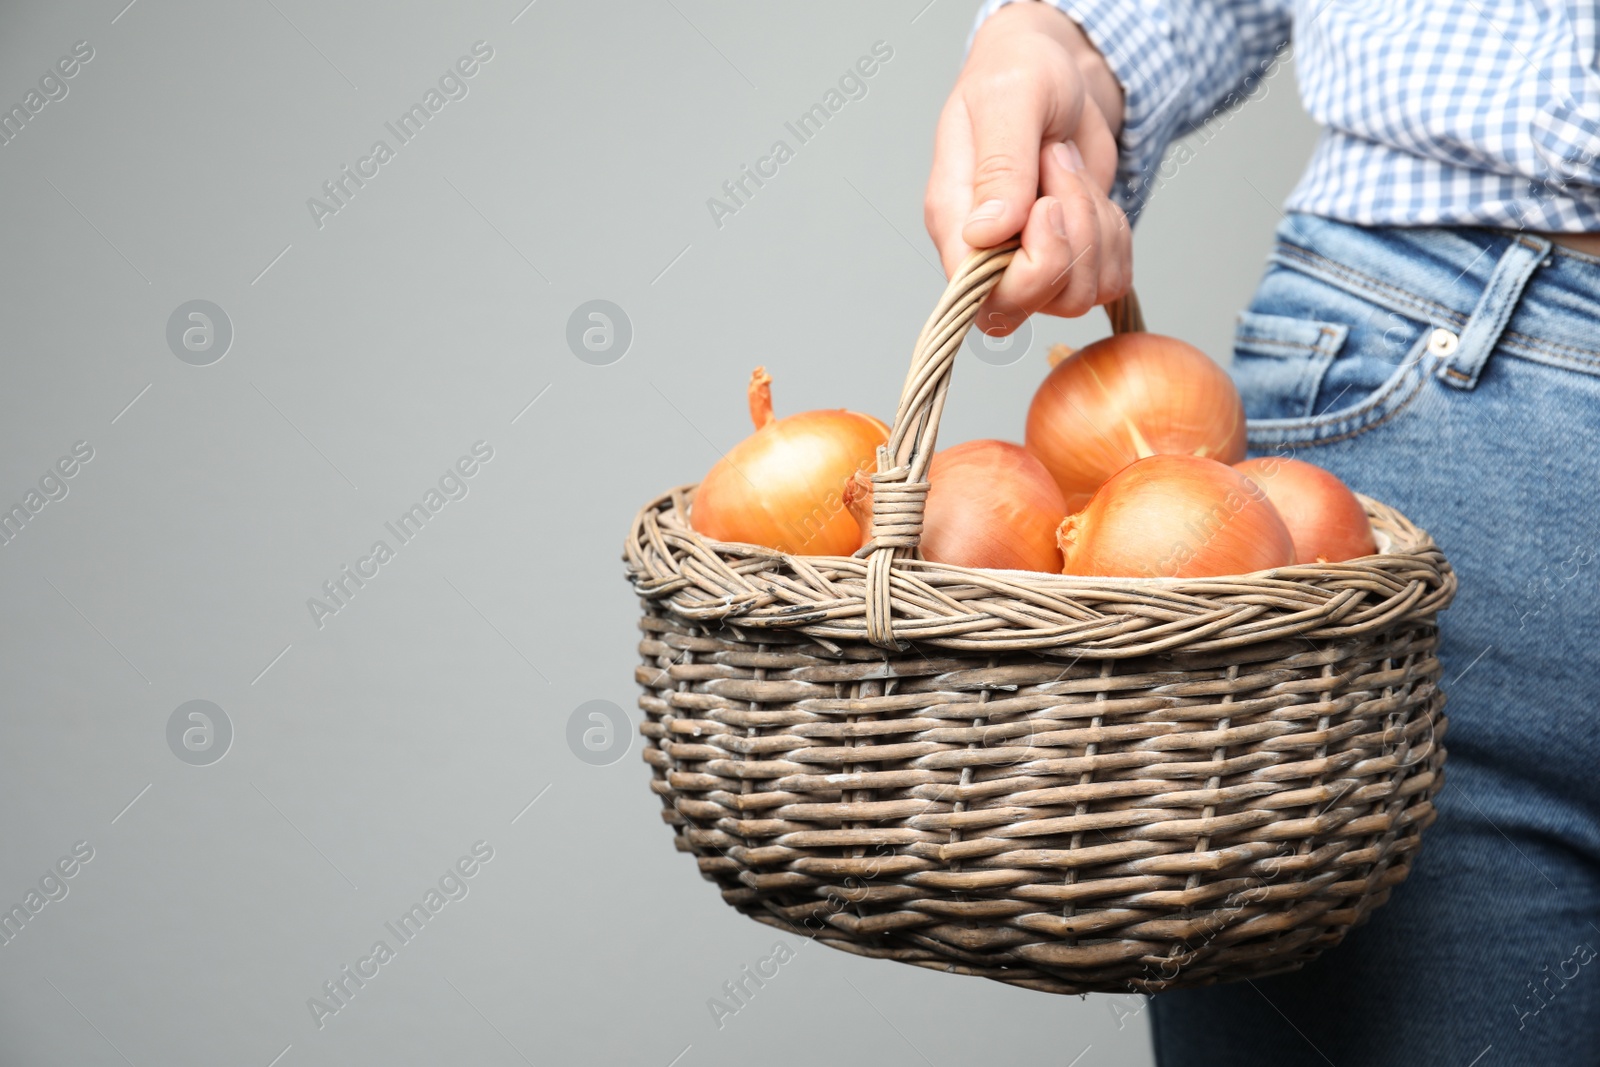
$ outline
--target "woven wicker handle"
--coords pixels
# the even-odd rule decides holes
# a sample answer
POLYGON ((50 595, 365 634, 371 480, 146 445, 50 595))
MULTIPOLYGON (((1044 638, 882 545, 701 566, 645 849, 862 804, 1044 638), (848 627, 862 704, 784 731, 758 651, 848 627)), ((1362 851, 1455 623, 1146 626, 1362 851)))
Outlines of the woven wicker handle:
MULTIPOLYGON (((892 561, 915 554, 920 538, 928 484, 926 476, 936 446, 937 434, 956 355, 984 298, 994 288, 1020 245, 1014 238, 999 246, 974 252, 954 274, 919 336, 888 441, 878 452, 878 472, 873 475, 873 507, 867 571, 866 621, 869 640, 883 648, 900 649, 906 646, 893 635, 891 599, 892 561)), ((1115 333, 1143 331, 1145 327, 1136 295, 1131 292, 1105 306, 1115 333)))

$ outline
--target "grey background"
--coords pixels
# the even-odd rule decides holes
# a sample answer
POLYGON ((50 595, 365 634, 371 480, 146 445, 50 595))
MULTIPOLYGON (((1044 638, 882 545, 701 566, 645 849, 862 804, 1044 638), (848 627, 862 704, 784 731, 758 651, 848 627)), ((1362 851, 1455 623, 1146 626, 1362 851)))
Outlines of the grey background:
MULTIPOLYGON (((933 121, 958 68, 974 4, 960 0, 727 5, 698 0, 341 3, 260 0, 228 5, 115 0, 8 7, 0 20, 0 102, 10 107, 79 39, 96 55, 0 155, 7 225, 0 275, 7 353, 0 402, 0 503, 9 506, 80 439, 95 456, 1 553, 0 904, 13 905, 79 840, 95 855, 0 954, 0 1060, 7 1064, 471 1064, 1150 1063, 1138 999, 1059 998, 793 944, 798 955, 719 1031, 706 1003, 779 938, 726 908, 670 843, 630 724, 625 758, 592 767, 567 748, 568 715, 591 699, 633 708, 634 602, 620 575, 619 546, 635 508, 663 488, 694 479, 747 430, 743 381, 757 362, 772 370, 779 413, 839 404, 889 415, 916 330, 942 287, 920 217, 933 121), (306 1003, 480 839, 495 850, 469 886, 319 1031, 306 1003), (495 58, 320 231, 305 204, 480 39, 495 58), (428 527, 319 630, 306 604, 480 439, 495 455, 428 527), (705 203, 881 39, 894 59, 735 216, 715 226, 705 203), (633 323, 631 350, 609 367, 580 362, 564 343, 568 314, 593 298, 616 302, 633 323), (232 350, 209 367, 182 363, 166 346, 168 315, 195 298, 216 302, 233 322, 232 350), (197 698, 224 708, 235 734, 224 759, 196 767, 168 749, 168 717, 197 698)), ((1153 328, 1185 335, 1221 359, 1313 134, 1285 72, 1176 171, 1139 227, 1136 277, 1153 328)), ((962 355, 943 440, 1017 435, 1050 342, 1081 343, 1105 331, 1101 315, 1036 323, 1032 352, 1008 367, 962 355)))

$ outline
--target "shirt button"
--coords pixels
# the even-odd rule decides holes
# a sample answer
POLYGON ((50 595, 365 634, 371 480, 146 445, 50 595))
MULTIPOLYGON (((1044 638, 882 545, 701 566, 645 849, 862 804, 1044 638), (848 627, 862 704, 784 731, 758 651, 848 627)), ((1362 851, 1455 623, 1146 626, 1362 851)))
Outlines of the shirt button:
POLYGON ((1457 349, 1459 340, 1458 335, 1447 329, 1440 327, 1433 330, 1428 343, 1428 349, 1432 354, 1443 357, 1447 357, 1453 355, 1457 349))

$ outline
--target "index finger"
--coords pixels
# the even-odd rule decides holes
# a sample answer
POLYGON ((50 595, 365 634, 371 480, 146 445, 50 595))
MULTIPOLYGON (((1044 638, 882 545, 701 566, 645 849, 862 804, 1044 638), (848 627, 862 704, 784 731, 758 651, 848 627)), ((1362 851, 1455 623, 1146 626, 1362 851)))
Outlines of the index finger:
POLYGON ((935 133, 934 152, 924 203, 924 221, 926 230, 936 246, 947 277, 953 275, 958 266, 972 250, 962 237, 962 225, 972 206, 973 153, 970 118, 960 94, 953 94, 942 109, 935 133))

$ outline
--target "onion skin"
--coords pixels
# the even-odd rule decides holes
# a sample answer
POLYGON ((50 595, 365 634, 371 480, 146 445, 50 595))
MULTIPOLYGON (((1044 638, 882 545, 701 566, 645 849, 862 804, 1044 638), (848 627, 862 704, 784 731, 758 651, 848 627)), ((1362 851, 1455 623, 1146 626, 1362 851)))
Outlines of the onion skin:
POLYGON ((809 411, 778 419, 773 416, 770 395, 771 377, 758 367, 749 386, 750 410, 757 431, 734 447, 714 466, 696 490, 689 522, 698 533, 713 540, 756 544, 794 555, 851 555, 863 540, 858 524, 843 504, 844 484, 856 472, 876 469, 876 449, 887 441, 889 429, 874 417, 841 409, 809 411))
POLYGON ((1287 527, 1262 490, 1237 468, 1201 457, 1158 454, 1130 464, 1105 482, 1083 510, 1065 519, 1057 534, 1064 558, 1063 573, 1086 576, 1194 578, 1244 574, 1289 565, 1295 561, 1294 543, 1287 527))
MULTIPOLYGON (((1014 443, 986 439, 962 443, 934 454, 928 472, 929 487, 919 548, 923 560, 965 567, 1061 573, 1062 559, 1054 534, 1066 511, 1060 491, 1043 465, 1022 447, 1014 443)), ((870 529, 871 482, 858 474, 846 492, 846 504, 858 519, 864 537, 870 529)))
POLYGON ((1246 421, 1242 400, 1226 371, 1202 352, 1180 340, 1153 333, 1126 333, 1102 339, 1059 359, 1036 392, 1027 417, 1025 443, 1051 473, 1063 492, 1069 511, 1080 511, 1104 482, 1132 462, 1156 454, 1195 455, 1233 465, 1246 455, 1246 421))
POLYGON ((1297 564, 1339 562, 1377 553, 1376 544, 1365 508, 1341 479, 1316 465, 1287 457, 1269 456, 1246 460, 1234 466, 1258 485, 1275 506, 1291 534, 1296 550, 1297 564))

